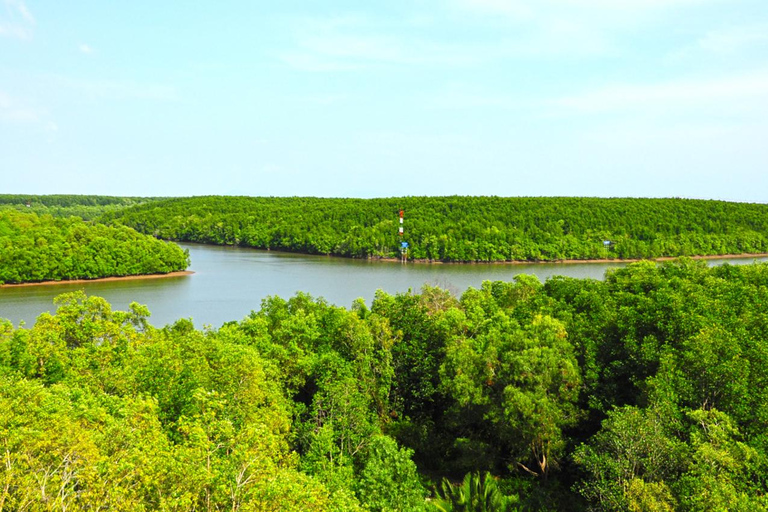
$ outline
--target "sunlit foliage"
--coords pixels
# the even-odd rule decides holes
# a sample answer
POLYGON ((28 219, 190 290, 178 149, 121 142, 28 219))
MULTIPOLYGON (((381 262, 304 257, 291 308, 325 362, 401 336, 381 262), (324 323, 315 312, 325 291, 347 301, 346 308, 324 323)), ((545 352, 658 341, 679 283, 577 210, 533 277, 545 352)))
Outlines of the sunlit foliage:
POLYGON ((0 209, 0 283, 18 283, 57 280, 88 279, 104 277, 164 273, 186 269, 189 264, 188 254, 176 245, 158 240, 123 226, 112 227, 101 224, 88 223, 76 217, 56 218, 46 214, 41 216, 31 213, 0 209))
POLYGON ((154 201, 105 214, 102 220, 131 226, 141 232, 173 240, 282 250, 315 254, 331 254, 355 258, 398 257, 402 240, 409 242, 409 258, 448 261, 478 261, 642 258, 768 252, 768 205, 680 199, 647 199, 454 197, 412 197, 377 199, 284 198, 278 197, 263 198, 210 196, 154 201), (398 237, 398 211, 405 209, 404 236, 398 237))
POLYGON ((768 510, 768 264, 708 267, 704 263, 685 260, 662 264, 642 262, 609 272, 605 281, 553 278, 542 284, 532 276, 518 276, 512 283, 488 282, 457 297, 437 288, 394 295, 379 292, 370 306, 358 300, 349 310, 300 293, 288 299, 270 297, 244 319, 200 331, 188 319, 157 329, 149 323, 147 308, 134 303, 125 311, 113 311, 105 300, 80 293, 58 297, 56 314, 42 314, 30 329, 0 324, 0 510, 256 510, 405 511, 450 510, 751 511, 768 510))

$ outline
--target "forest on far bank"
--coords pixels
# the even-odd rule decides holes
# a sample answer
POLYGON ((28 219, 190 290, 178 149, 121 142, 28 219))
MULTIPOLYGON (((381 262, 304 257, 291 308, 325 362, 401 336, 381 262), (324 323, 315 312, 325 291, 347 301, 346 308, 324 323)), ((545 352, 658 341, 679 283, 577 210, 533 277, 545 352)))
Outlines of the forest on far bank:
POLYGON ((768 511, 768 264, 707 267, 704 262, 683 260, 661 264, 641 262, 608 271, 605 281, 556 277, 543 282, 523 274, 511 282, 488 282, 457 297, 438 288, 394 295, 379 292, 371 304, 358 301, 346 309, 300 293, 291 298, 269 297, 245 318, 198 331, 189 319, 153 328, 147 308, 135 303, 126 311, 113 311, 106 300, 77 293, 59 296, 56 314, 44 313, 27 329, 0 320, 0 506, 3 510, 322 511, 673 511, 768 511))
POLYGON ((105 213, 99 220, 106 223, 127 225, 141 232, 168 240, 271 249, 313 254, 326 254, 357 258, 399 258, 402 240, 409 244, 408 257, 412 259, 454 262, 535 261, 602 259, 639 259, 701 255, 718 255, 768 252, 768 205, 705 200, 673 199, 539 197, 525 198, 479 197, 414 197, 371 199, 343 199, 292 197, 247 197, 208 196, 157 200, 105 213), (404 211, 404 235, 400 238, 398 213, 404 211))
POLYGON ((105 213, 115 211, 147 202, 162 199, 149 197, 131 197, 88 195, 70 195, 62 194, 46 195, 0 194, 0 210, 9 209, 41 215, 47 214, 56 217, 62 217, 77 216, 84 220, 92 220, 99 217, 105 213))

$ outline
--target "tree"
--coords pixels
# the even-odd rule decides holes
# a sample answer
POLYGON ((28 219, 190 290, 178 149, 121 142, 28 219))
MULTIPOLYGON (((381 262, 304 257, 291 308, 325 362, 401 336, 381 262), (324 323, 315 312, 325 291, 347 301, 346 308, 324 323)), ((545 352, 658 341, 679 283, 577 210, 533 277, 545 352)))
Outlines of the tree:
POLYGON ((416 465, 411 461, 412 450, 400 448, 394 440, 386 436, 379 435, 372 439, 368 448, 363 467, 357 479, 357 494, 362 502, 369 510, 379 512, 414 512, 425 511, 425 491, 419 480, 416 465))
POLYGON ((500 491, 493 476, 489 473, 467 473, 460 485, 454 485, 447 479, 443 479, 437 497, 430 501, 430 509, 439 512, 511 512, 516 509, 515 505, 518 501, 517 496, 506 496, 500 491))
POLYGON ((551 469, 557 465, 566 443, 561 429, 576 423, 580 414, 576 405, 580 384, 579 369, 562 323, 547 316, 537 316, 529 326, 521 327, 498 311, 487 332, 472 338, 458 338, 449 345, 441 370, 444 386, 464 411, 480 408, 486 420, 492 427, 493 436, 504 444, 516 466, 533 475, 546 476, 551 469))
POLYGON ((685 463, 688 451, 686 445, 668 431, 665 419, 649 408, 644 410, 628 406, 610 412, 601 429, 589 442, 578 447, 572 456, 586 477, 576 487, 582 495, 602 510, 611 511, 626 511, 632 503, 654 502, 661 510, 675 502, 667 499, 669 482, 676 480, 685 468, 685 463))

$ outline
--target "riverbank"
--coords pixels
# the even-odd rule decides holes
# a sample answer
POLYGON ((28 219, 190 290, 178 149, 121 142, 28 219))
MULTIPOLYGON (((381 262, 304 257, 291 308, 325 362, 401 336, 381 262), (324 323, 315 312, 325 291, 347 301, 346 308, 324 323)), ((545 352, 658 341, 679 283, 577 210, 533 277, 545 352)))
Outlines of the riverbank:
POLYGON ((122 276, 88 279, 63 280, 57 281, 46 281, 27 283, 1 284, 0 288, 13 288, 20 287, 45 286, 67 284, 106 282, 114 281, 137 280, 156 279, 186 276, 194 274, 194 271, 179 271, 163 274, 153 274, 129 276, 122 276))
MULTIPOLYGON (((486 265, 490 264, 515 265, 546 264, 588 264, 592 263, 597 264, 616 263, 621 264, 632 263, 640 261, 654 261, 659 262, 676 260, 682 258, 688 258, 696 260, 713 260, 732 259, 755 258, 764 258, 768 257, 768 253, 743 253, 739 254, 713 255, 677 256, 666 256, 654 258, 649 258, 611 259, 607 258, 599 259, 576 259, 542 260, 531 261, 527 260, 472 261, 447 261, 423 259, 408 259, 407 263, 446 265, 486 265)), ((393 262, 401 262, 401 258, 389 258, 379 257, 377 258, 368 258, 372 261, 393 262)))

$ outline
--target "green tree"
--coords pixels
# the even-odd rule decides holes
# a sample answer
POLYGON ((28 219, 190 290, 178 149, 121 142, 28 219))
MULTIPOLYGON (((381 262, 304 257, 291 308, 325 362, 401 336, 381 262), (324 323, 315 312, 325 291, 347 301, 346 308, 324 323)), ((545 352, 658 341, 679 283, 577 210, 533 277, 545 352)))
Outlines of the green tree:
POLYGON ((685 468, 685 463, 688 453, 687 446, 667 430, 668 424, 656 411, 649 409, 642 410, 634 407, 624 407, 611 412, 603 423, 602 428, 589 442, 578 447, 572 456, 586 476, 577 487, 580 493, 603 511, 622 511, 645 501, 657 503, 661 510, 673 501, 667 499, 667 482, 676 480, 685 468), (637 478, 644 483, 636 482, 637 478))
POLYGON ((389 437, 380 435, 373 438, 368 447, 362 469, 357 478, 357 495, 368 510, 379 512, 391 511, 410 512, 416 512, 425 510, 425 500, 426 492, 419 480, 416 466, 411 459, 413 451, 398 447, 397 443, 389 437))
POLYGON ((511 512, 518 509, 514 506, 518 503, 517 496, 506 496, 499 489, 494 478, 489 472, 485 473, 468 473, 464 478, 461 484, 453 485, 448 479, 443 479, 437 498, 430 501, 430 509, 441 512, 511 512))
POLYGON ((465 413, 480 408, 494 432, 494 437, 505 444, 516 466, 533 475, 546 476, 552 467, 556 467, 565 447, 563 428, 576 423, 580 414, 576 406, 580 383, 579 369, 562 323, 547 316, 536 316, 530 325, 522 328, 514 321, 497 311, 487 332, 472 338, 458 338, 448 347, 441 375, 448 391, 465 413))

